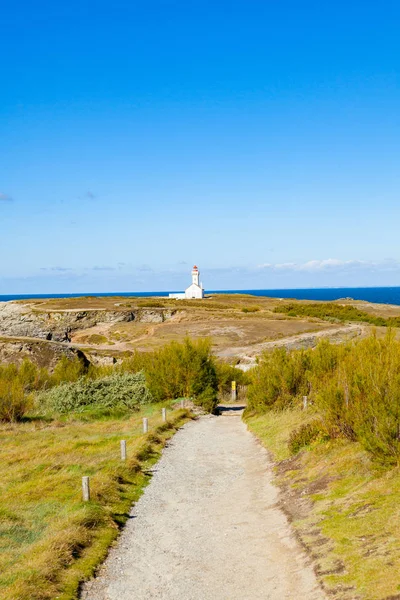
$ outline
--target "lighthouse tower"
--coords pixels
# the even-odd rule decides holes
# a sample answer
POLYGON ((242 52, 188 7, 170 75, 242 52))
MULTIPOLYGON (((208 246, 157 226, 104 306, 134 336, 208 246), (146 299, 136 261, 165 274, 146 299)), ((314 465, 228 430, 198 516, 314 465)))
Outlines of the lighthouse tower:
POLYGON ((197 266, 195 265, 192 270, 191 275, 192 273, 192 284, 199 286, 199 271, 197 266))

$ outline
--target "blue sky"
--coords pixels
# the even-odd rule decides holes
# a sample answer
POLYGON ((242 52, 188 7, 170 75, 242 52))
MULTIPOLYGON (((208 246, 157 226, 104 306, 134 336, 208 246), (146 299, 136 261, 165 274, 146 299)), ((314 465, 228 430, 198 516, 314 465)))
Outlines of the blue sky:
POLYGON ((3 0, 0 27, 1 74, 0 115, 0 294, 164 290, 184 288, 193 262, 200 266, 206 289, 233 289, 325 286, 400 285, 399 225, 400 221, 400 35, 400 4, 396 1, 338 1, 326 3, 306 0, 181 1, 77 2, 3 0))

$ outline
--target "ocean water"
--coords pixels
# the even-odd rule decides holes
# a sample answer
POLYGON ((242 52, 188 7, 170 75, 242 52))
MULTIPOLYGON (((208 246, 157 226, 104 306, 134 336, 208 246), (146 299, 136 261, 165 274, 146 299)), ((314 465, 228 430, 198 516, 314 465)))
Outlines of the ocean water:
MULTIPOLYGON (((323 301, 336 300, 342 298, 349 298, 377 303, 391 304, 400 305, 400 287, 368 287, 364 288, 321 288, 299 289, 247 290, 219 290, 206 291, 207 294, 219 294, 230 293, 251 294, 257 296, 265 296, 269 297, 303 299, 323 301)), ((159 296, 164 297, 168 296, 169 292, 114 292, 112 293, 87 293, 65 294, 56 294, 0 295, 0 301, 32 299, 49 298, 70 298, 90 296, 101 297, 110 297, 114 296, 127 297, 152 297, 159 296)))

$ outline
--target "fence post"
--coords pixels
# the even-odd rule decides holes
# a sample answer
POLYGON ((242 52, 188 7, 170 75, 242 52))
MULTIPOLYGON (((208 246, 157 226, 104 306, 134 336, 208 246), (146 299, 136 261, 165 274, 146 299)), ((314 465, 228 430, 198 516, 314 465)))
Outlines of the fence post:
POLYGON ((303 410, 306 410, 308 406, 308 398, 307 396, 303 396, 303 410))
POLYGON ((127 456, 126 445, 126 440, 121 440, 120 442, 121 460, 126 460, 127 456))
POLYGON ((148 433, 148 418, 144 417, 146 418, 143 418, 143 433, 148 433))
POLYGON ((186 408, 185 407, 185 400, 183 399, 181 399, 181 404, 180 402, 181 408, 182 409, 186 408))
POLYGON ((166 422, 167 418, 167 413, 166 408, 162 408, 162 421, 165 422, 166 422))
POLYGON ((83 501, 89 501, 90 499, 90 478, 87 476, 83 476, 82 479, 82 493, 83 501))
POLYGON ((235 402, 237 398, 236 381, 232 381, 231 384, 231 399, 234 403, 235 402))

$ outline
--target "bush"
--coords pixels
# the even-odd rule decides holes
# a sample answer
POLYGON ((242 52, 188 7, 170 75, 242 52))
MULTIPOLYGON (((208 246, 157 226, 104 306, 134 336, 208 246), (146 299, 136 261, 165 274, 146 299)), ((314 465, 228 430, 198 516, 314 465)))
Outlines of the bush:
POLYGON ((71 411, 81 412, 94 408, 136 410, 141 405, 152 401, 152 397, 147 387, 144 374, 115 373, 115 374, 94 380, 83 378, 74 383, 65 383, 39 395, 38 403, 46 408, 56 412, 63 413, 71 411))
POLYGON ((276 350, 269 354, 264 354, 252 375, 252 380, 248 393, 248 409, 255 413, 299 403, 302 395, 308 395, 321 419, 324 429, 330 437, 344 437, 352 441, 357 441, 380 462, 386 464, 400 464, 400 344, 390 330, 383 340, 373 335, 363 340, 335 346, 327 341, 320 342, 315 350, 295 351, 276 350))
POLYGON ((32 402, 30 396, 25 393, 24 388, 21 383, 16 380, 12 380, 0 379, 0 421, 12 422, 21 420, 31 406, 32 402))
POLYGON ((232 381, 236 381, 236 384, 244 386, 249 384, 251 379, 249 374, 236 367, 226 363, 222 362, 216 362, 216 369, 218 384, 218 390, 220 394, 230 394, 231 390, 231 385, 232 381))
POLYGON ((212 412, 215 408, 217 403, 218 381, 215 360, 211 353, 211 343, 207 338, 194 341, 187 338, 181 343, 173 342, 154 352, 144 353, 135 352, 133 356, 122 364, 119 370, 133 372, 142 369, 146 376, 146 381, 153 396, 157 401, 187 397, 193 398, 195 403, 205 407, 212 412))
POLYGON ((387 319, 360 310, 356 307, 352 305, 346 305, 331 303, 325 303, 321 302, 319 303, 298 304, 292 303, 279 305, 274 308, 274 312, 286 314, 289 316, 307 316, 330 320, 334 319, 337 322, 349 321, 366 322, 377 326, 400 327, 400 317, 391 317, 387 319))
POLYGON ((214 413, 218 402, 218 398, 216 390, 213 387, 209 386, 201 392, 194 398, 194 402, 204 410, 210 413, 214 413))
POLYGON ((302 425, 298 428, 291 432, 288 443, 289 450, 292 454, 296 454, 303 448, 310 445, 310 444, 318 439, 328 438, 329 437, 327 433, 324 429, 321 420, 316 419, 308 423, 302 425))
POLYGON ((280 410, 293 404, 296 396, 306 394, 308 389, 307 374, 310 358, 308 351, 301 351, 290 353, 283 348, 279 348, 271 352, 264 352, 261 357, 257 368, 251 372, 251 382, 248 389, 248 410, 262 412, 271 408, 280 410))
POLYGON ((74 359, 69 359, 64 355, 58 362, 55 368, 51 377, 51 381, 52 385, 58 385, 65 382, 74 382, 81 378, 86 372, 87 368, 83 360, 78 357, 72 358, 74 359))
POLYGON ((253 306, 249 307, 245 307, 240 310, 245 313, 252 313, 257 312, 261 309, 257 306, 253 306))

